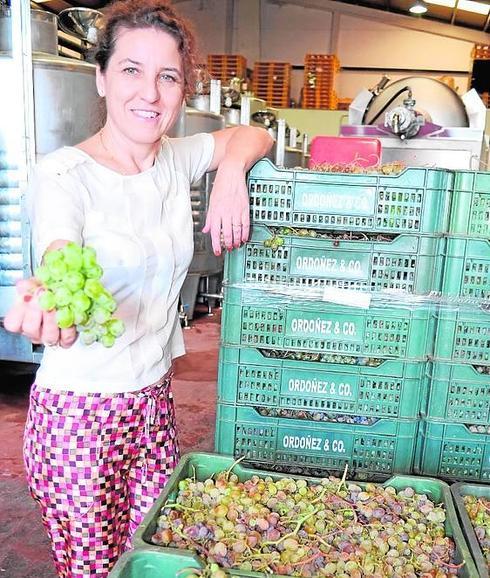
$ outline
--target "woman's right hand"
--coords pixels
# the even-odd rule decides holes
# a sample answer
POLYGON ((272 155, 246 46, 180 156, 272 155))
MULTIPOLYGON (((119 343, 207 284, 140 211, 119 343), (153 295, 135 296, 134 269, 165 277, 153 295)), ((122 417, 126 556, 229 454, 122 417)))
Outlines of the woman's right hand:
POLYGON ((43 311, 39 305, 37 296, 42 292, 42 285, 35 277, 19 281, 16 286, 17 294, 16 301, 4 318, 4 326, 6 330, 26 336, 32 343, 50 346, 60 345, 61 347, 68 348, 76 341, 78 334, 74 326, 66 329, 60 329, 56 323, 56 311, 43 311))

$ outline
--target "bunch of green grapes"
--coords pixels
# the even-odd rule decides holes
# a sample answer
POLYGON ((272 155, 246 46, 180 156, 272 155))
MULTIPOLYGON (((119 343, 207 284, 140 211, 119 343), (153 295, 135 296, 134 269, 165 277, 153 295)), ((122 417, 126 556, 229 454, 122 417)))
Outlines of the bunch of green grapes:
POLYGON ((125 329, 123 321, 112 316, 118 305, 110 292, 106 290, 101 281, 103 270, 97 262, 95 249, 88 247, 83 247, 71 242, 60 249, 46 253, 42 265, 35 270, 35 277, 41 282, 45 289, 38 297, 40 308, 47 311, 56 310, 56 321, 61 330, 75 325, 83 342, 88 345, 98 341, 106 347, 112 347, 117 337, 121 336, 125 329))

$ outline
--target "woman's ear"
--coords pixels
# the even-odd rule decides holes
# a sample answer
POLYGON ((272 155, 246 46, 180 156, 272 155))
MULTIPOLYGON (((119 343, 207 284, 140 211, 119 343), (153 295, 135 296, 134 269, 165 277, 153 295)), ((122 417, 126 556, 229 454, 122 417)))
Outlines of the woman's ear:
POLYGON ((98 95, 101 97, 105 97, 105 81, 104 74, 102 73, 99 65, 96 65, 96 84, 98 95))

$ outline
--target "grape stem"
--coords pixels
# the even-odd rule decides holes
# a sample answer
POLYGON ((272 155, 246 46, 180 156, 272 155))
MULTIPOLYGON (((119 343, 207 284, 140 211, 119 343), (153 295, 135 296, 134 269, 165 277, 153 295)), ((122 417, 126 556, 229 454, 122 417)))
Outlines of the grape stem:
POLYGON ((184 575, 187 576, 188 574, 202 576, 203 574, 201 569, 188 567, 189 568, 183 568, 176 573, 176 578, 179 578, 184 575))
POLYGON ((231 465, 225 472, 224 478, 228 481, 229 476, 236 465, 238 465, 241 461, 245 459, 246 455, 243 455, 233 462, 231 465))
POLYGON ((165 504, 163 508, 174 508, 179 510, 191 512, 196 513, 200 512, 200 510, 194 509, 183 505, 178 503, 172 503, 168 504, 169 503, 165 504))
POLYGON ((199 543, 194 541, 193 539, 182 532, 181 532, 179 528, 173 528, 173 530, 171 530, 189 543, 192 544, 198 553, 203 553, 208 557, 210 556, 209 549, 208 551, 206 547, 199 543))
POLYGON ((439 563, 449 568, 454 569, 458 569, 462 568, 465 564, 465 561, 464 561, 459 564, 455 564, 443 561, 443 560, 436 555, 435 556, 436 558, 439 563))
POLYGON ((311 503, 312 505, 317 503, 317 502, 321 501, 323 497, 327 491, 327 486, 324 486, 320 493, 311 503))
POLYGON ((267 541, 262 544, 264 545, 277 545, 285 540, 285 539, 296 536, 302 525, 306 520, 318 513, 319 510, 316 510, 299 519, 294 530, 291 532, 283 536, 276 541, 267 541))
POLYGON ((346 463, 345 466, 343 474, 338 487, 337 489, 337 493, 340 492, 341 488, 345 485, 348 468, 348 463, 346 463))
POLYGON ((487 512, 490 512, 490 509, 483 500, 479 499, 478 502, 487 512))
POLYGON ((301 566, 309 563, 313 561, 319 557, 323 555, 323 553, 322 552, 318 552, 313 555, 305 559, 303 559, 297 562, 291 563, 289 564, 292 566, 301 566))

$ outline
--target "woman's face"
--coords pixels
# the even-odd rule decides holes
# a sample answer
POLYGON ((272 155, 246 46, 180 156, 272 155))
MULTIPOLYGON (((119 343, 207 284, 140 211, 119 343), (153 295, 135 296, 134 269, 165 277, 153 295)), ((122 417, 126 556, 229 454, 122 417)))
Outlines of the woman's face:
POLYGON ((182 59, 175 38, 166 32, 151 27, 141 29, 122 29, 117 35, 114 51, 103 74, 97 68, 97 86, 100 94, 106 98, 107 118, 112 131, 116 131, 129 140, 139 144, 148 144, 157 142, 169 129, 176 119, 182 106, 184 91, 184 83, 182 59))

